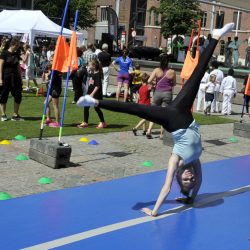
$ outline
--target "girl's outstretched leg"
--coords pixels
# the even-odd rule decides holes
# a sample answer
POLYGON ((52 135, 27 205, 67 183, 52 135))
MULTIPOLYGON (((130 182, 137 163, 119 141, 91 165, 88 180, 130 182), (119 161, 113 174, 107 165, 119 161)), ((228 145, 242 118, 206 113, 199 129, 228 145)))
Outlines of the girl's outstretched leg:
POLYGON ((97 106, 104 109, 116 112, 125 113, 138 116, 139 117, 143 119, 145 119, 161 125, 165 127, 166 123, 168 123, 169 116, 167 107, 165 108, 157 106, 152 106, 142 105, 134 103, 127 103, 114 101, 102 100, 97 100, 87 95, 80 98, 77 103, 78 106, 82 106, 84 107, 88 106, 97 107, 97 106))

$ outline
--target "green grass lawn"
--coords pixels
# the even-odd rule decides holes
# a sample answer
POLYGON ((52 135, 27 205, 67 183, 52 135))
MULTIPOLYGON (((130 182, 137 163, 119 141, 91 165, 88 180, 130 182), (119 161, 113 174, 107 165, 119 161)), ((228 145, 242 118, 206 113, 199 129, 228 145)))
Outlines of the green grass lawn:
MULTIPOLYGON (((83 120, 83 109, 71 103, 73 99, 73 92, 69 90, 68 94, 63 132, 63 136, 70 135, 82 135, 86 134, 114 132, 131 130, 138 122, 139 118, 135 116, 103 110, 105 119, 108 124, 108 127, 104 129, 97 129, 95 128, 99 121, 98 117, 93 108, 90 108, 89 127, 84 129, 80 129, 75 126, 83 120)), ((38 97, 33 94, 24 93, 20 109, 20 115, 24 117, 25 121, 16 122, 9 120, 5 122, 0 122, 0 140, 11 139, 20 134, 30 138, 38 137, 39 135, 41 118, 43 111, 43 107, 44 97, 38 97)), ((194 115, 196 120, 200 125, 230 123, 235 120, 214 116, 204 116, 204 115, 195 113, 194 115)), ((59 130, 58 128, 45 127, 43 135, 45 137, 58 136, 59 130)), ((10 96, 7 106, 7 112, 8 118, 11 118, 13 110, 13 98, 10 96)), ((60 97, 60 106, 62 105, 63 97, 60 97)), ((53 115, 53 106, 51 110, 53 115)), ((159 126, 155 126, 155 128, 159 128, 159 126)))

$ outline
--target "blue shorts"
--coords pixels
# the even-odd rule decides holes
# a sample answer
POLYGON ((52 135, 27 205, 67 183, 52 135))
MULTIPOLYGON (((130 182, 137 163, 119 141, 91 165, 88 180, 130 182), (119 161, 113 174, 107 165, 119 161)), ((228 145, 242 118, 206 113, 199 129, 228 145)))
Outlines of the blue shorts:
POLYGON ((174 141, 174 145, 172 153, 173 153, 179 156, 183 159, 185 165, 195 160, 199 159, 200 156, 202 152, 201 137, 199 133, 199 126, 194 120, 187 129, 180 129, 171 133, 174 141))

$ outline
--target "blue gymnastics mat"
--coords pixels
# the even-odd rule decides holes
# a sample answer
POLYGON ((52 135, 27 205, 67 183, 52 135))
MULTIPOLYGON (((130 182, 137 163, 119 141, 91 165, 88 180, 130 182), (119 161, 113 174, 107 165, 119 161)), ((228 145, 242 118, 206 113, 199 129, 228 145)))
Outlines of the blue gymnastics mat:
POLYGON ((191 206, 184 206, 173 200, 181 194, 175 181, 173 187, 166 201, 161 208, 159 217, 153 218, 146 216, 140 212, 141 208, 147 206, 152 208, 164 181, 166 171, 160 171, 99 183, 13 199, 0 202, 0 212, 1 216, 0 231, 1 235, 0 248, 4 250, 27 249, 88 249, 114 250, 121 249, 128 250, 132 249, 173 250, 188 250, 235 249, 246 250, 250 248, 250 155, 220 161, 207 163, 202 165, 203 175, 203 183, 195 204, 191 206))

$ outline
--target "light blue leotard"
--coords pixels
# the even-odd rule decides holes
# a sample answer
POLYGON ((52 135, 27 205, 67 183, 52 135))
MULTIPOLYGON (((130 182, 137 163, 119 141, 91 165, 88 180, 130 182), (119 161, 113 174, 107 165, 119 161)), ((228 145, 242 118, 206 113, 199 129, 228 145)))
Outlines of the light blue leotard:
POLYGON ((200 156, 202 152, 201 137, 198 130, 199 130, 199 126, 194 120, 187 129, 180 129, 171 133, 174 141, 173 153, 179 156, 183 159, 185 165, 195 160, 199 159, 200 156))

